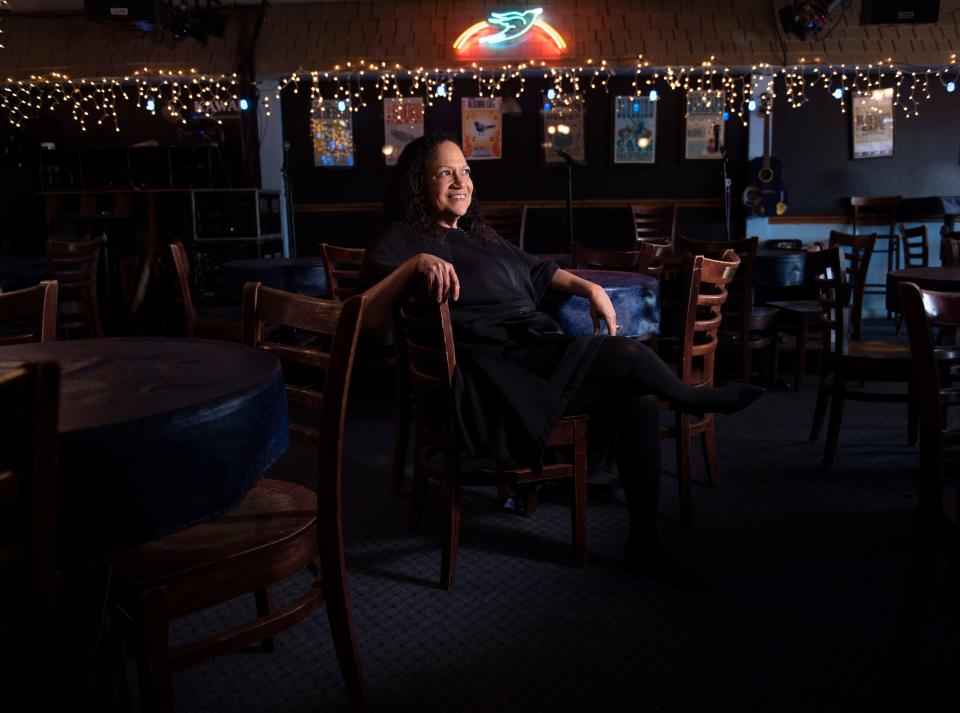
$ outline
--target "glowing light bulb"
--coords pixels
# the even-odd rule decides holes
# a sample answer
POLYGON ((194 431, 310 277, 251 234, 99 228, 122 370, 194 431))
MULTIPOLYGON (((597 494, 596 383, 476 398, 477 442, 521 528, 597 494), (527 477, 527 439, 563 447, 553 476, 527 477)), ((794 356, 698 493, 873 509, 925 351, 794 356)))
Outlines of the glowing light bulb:
POLYGON ((833 95, 834 99, 841 99, 843 95, 843 89, 839 87, 834 90, 833 95))
POLYGON ((956 87, 956 86, 955 82, 951 81, 946 84, 946 91, 951 93, 955 91, 956 87))
POLYGON ((659 96, 658 92, 654 89, 651 89, 649 95, 650 100, 653 101, 657 101, 659 96))
POLYGON ((243 111, 245 111, 249 109, 249 101, 245 98, 241 98, 239 101, 239 108, 243 111))
POLYGON ((155 101, 152 99, 148 99, 146 103, 146 106, 147 110, 151 112, 155 111, 155 101))
POLYGON ((436 96, 441 97, 445 97, 447 94, 446 84, 439 84, 436 89, 436 96))
POLYGON ((554 88, 550 88, 547 92, 547 98, 552 101, 556 96, 556 92, 554 88))
POLYGON ((346 110, 346 102, 343 100, 339 100, 337 103, 337 107, 338 111, 343 112, 346 110))
POLYGON ((725 121, 729 120, 730 115, 728 111, 724 111, 723 114, 723 120, 725 121))
POLYGON ((634 113, 639 113, 640 109, 640 105, 639 102, 634 102, 632 106, 632 109, 634 113))
POLYGON ((570 127, 565 124, 558 124, 557 127, 557 132, 562 135, 570 135, 570 127))
POLYGON ((750 99, 747 104, 747 106, 748 110, 752 112, 756 110, 757 106, 756 100, 750 99))
POLYGON ((394 147, 389 144, 385 144, 381 150, 383 155, 389 157, 394 153, 394 147))
POLYGON ((556 126, 550 125, 547 129, 548 134, 552 135, 556 134, 557 130, 556 126))
POLYGON ((638 138, 637 144, 639 148, 644 149, 648 147, 650 142, 649 138, 645 137, 638 138))
POLYGON ((545 112, 550 112, 552 107, 550 102, 546 102, 543 104, 543 108, 545 112))

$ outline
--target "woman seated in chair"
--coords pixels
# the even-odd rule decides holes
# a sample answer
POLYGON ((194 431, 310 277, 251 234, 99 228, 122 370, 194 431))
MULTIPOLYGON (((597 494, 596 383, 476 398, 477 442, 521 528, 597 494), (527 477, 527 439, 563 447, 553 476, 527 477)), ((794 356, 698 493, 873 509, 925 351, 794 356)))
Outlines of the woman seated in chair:
POLYGON ((457 405, 461 443, 472 454, 507 458, 523 466, 540 467, 546 437, 562 415, 590 414, 590 429, 610 429, 618 434, 616 459, 630 517, 626 566, 677 585, 696 588, 707 586, 700 574, 676 561, 661 545, 657 532, 660 469, 659 399, 670 401, 676 408, 693 413, 740 411, 764 391, 757 387, 734 383, 718 389, 697 389, 684 384, 651 349, 629 338, 599 335, 601 321, 612 335, 616 335, 616 316, 610 300, 601 287, 529 255, 494 233, 477 208, 469 166, 457 142, 440 132, 412 141, 397 161, 397 185, 388 192, 386 211, 391 226, 366 252, 358 286, 368 297, 366 329, 389 325, 397 301, 418 285, 439 302, 449 299, 458 366, 457 405), (549 288, 587 298, 596 336, 567 336, 549 315, 539 310, 540 300, 549 288))

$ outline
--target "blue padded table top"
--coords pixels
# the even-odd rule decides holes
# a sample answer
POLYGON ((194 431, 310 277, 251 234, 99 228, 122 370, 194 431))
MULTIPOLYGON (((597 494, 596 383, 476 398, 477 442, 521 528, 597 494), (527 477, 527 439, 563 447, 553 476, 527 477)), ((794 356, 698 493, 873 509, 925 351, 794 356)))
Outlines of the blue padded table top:
POLYGON ((240 298, 244 284, 251 281, 260 282, 269 287, 295 293, 317 297, 326 297, 329 292, 322 257, 298 257, 278 259, 250 259, 230 261, 223 264, 224 279, 229 289, 240 298))
MULTIPOLYGON (((618 334, 622 336, 643 337, 657 334, 659 330, 659 284, 655 277, 639 273, 604 270, 573 269, 568 272, 602 286, 610 298, 617 315, 617 321, 620 326, 618 334)), ((571 295, 559 295, 555 292, 550 295, 545 308, 553 313, 564 332, 577 336, 593 334, 593 324, 589 312, 589 303, 585 298, 571 295)), ((602 326, 601 333, 606 333, 606 327, 602 326)))
POLYGON ((805 276, 806 251, 796 251, 765 249, 758 249, 754 279, 754 285, 762 287, 783 287, 803 285, 805 276))
POLYGON ((61 548, 64 557, 95 556, 160 537, 221 514, 238 503, 267 468, 286 450, 288 444, 286 399, 280 365, 272 354, 227 342, 181 339, 134 338, 126 339, 93 339, 0 347, 0 368, 27 360, 51 360, 61 364, 61 393, 59 423, 59 516, 61 548))

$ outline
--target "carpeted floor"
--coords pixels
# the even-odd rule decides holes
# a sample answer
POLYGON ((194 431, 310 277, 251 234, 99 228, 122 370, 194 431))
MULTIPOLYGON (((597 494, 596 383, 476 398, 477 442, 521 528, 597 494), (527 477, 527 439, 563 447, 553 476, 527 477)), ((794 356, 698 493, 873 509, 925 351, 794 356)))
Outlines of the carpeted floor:
MULTIPOLYGON (((627 513, 621 499, 593 497, 589 505, 589 568, 571 567, 569 511, 561 499, 546 497, 532 520, 499 509, 494 489, 470 489, 465 493, 458 575, 452 592, 439 590, 439 494, 431 490, 423 533, 406 533, 406 498, 387 498, 386 485, 392 442, 392 404, 364 384, 354 390, 346 439, 344 481, 347 552, 354 616, 370 699, 375 710, 404 712, 589 711, 859 711, 872 709, 891 638, 911 548, 919 451, 905 446, 905 406, 851 403, 846 407, 836 468, 827 474, 819 469, 824 445, 807 441, 815 391, 812 383, 801 393, 774 389, 745 413, 717 419, 721 487, 707 487, 698 451, 695 462, 694 525, 680 527, 672 441, 665 441, 660 525, 664 542, 682 559, 711 579, 709 592, 684 592, 620 569, 627 513)), ((349 710, 323 611, 282 637, 277 652, 229 656, 176 675, 177 710, 248 712, 349 710)), ((912 710, 933 710, 936 699, 954 700, 960 668, 960 613, 931 606, 903 686, 912 710)), ((251 596, 176 623, 173 639, 189 638, 254 611, 251 596)), ((306 448, 294 446, 274 468, 271 475, 311 483, 316 460, 306 448)), ((281 596, 292 596, 307 580, 296 578, 278 589, 281 596)))

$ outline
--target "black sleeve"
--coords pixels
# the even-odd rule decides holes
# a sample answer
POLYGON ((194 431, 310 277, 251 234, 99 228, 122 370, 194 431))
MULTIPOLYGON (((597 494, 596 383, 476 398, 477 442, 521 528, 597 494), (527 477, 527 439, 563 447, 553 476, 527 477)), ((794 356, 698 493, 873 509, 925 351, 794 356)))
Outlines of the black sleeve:
POLYGON ((365 252, 356 288, 356 292, 363 292, 375 285, 392 272, 402 263, 419 252, 411 242, 405 232, 395 226, 391 226, 365 252))
POLYGON ((530 277, 539 301, 544 295, 552 278, 559 268, 556 262, 540 259, 525 252, 512 243, 501 238, 501 242, 512 255, 523 262, 527 267, 530 273, 530 277))

